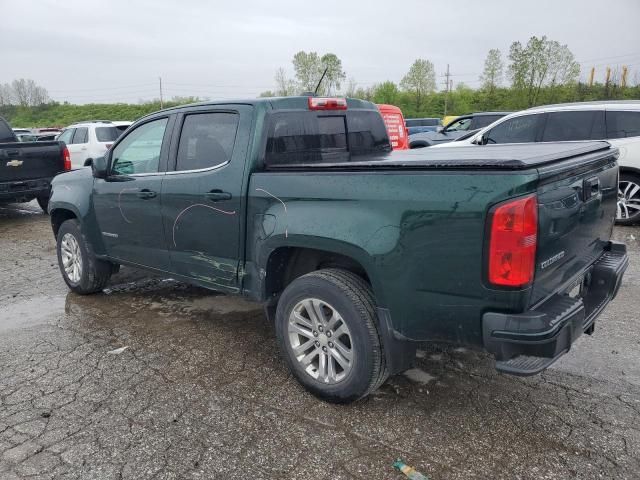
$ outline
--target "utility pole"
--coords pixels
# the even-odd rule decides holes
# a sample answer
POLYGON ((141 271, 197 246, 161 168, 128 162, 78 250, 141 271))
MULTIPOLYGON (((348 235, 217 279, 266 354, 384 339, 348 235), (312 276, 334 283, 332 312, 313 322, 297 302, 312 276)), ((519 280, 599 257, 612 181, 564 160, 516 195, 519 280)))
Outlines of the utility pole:
POLYGON ((589 87, 592 87, 593 85, 594 78, 595 72, 595 67, 592 67, 590 72, 589 79, 589 87))
POLYGON ((163 98, 162 83, 162 79, 161 77, 157 77, 159 78, 159 85, 160 103, 160 108, 163 109, 163 98))
POLYGON ((621 87, 624 88, 625 88, 627 84, 628 68, 627 66, 623 66, 622 68, 621 87))
POLYGON ((445 83, 446 91, 445 97, 444 112, 444 116, 447 116, 448 104, 448 100, 449 94, 452 84, 452 80, 450 80, 451 75, 450 72, 449 64, 447 64, 447 68, 446 72, 444 76, 446 77, 445 83))

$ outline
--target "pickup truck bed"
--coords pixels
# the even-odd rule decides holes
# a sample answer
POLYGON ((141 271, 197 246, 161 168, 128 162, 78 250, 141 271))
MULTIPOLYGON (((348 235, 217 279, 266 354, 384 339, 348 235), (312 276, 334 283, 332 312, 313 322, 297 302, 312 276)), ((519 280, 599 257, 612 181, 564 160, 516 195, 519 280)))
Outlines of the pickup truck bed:
POLYGON ((186 106, 153 114, 132 126, 103 159, 95 161, 93 167, 59 176, 53 184, 52 225, 58 243, 60 268, 69 288, 83 295, 101 290, 117 264, 136 265, 211 289, 243 295, 265 304, 268 317, 275 321, 278 339, 286 360, 297 379, 312 392, 331 401, 349 402, 374 390, 389 375, 409 368, 418 341, 442 341, 484 349, 495 355, 499 371, 524 375, 537 373, 565 353, 582 332, 592 333, 596 317, 616 294, 628 262, 624 245, 610 242, 617 199, 617 150, 604 142, 391 151, 384 125, 374 105, 361 100, 290 98, 186 106), (155 156, 141 157, 141 148, 129 155, 130 135, 146 135, 154 139, 155 156), (80 245, 81 264, 95 269, 89 272, 74 270, 74 245, 80 245), (198 157, 197 168, 180 169, 181 162, 198 157), (199 145, 211 150, 210 156, 199 157, 199 145), (207 167, 207 157, 224 159, 207 167), (228 134, 232 122, 236 122, 235 137, 228 134))

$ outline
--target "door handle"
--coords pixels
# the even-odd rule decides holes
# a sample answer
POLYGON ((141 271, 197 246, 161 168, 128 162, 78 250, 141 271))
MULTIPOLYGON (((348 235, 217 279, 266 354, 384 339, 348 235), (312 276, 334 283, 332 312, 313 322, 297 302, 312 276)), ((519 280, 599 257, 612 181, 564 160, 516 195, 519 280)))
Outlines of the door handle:
POLYGON ((213 202, 228 200, 232 200, 232 194, 218 189, 214 189, 204 194, 205 198, 213 202))
POLYGON ((151 199, 156 197, 157 193, 148 189, 141 189, 137 194, 138 197, 142 199, 151 199))

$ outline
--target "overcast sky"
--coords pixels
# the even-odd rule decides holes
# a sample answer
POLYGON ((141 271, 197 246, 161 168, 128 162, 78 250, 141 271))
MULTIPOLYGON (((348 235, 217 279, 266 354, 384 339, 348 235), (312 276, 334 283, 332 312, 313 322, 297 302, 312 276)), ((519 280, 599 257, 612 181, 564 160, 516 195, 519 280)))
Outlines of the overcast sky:
POLYGON ((0 29, 0 84, 19 78, 31 78, 49 90, 52 99, 77 103, 122 101, 131 102, 158 97, 158 77, 162 75, 165 97, 192 95, 214 98, 252 97, 274 87, 274 71, 282 65, 293 75, 290 58, 299 50, 337 53, 347 74, 364 87, 387 80, 399 82, 415 58, 425 58, 434 62, 439 83, 449 62, 455 85, 460 81, 476 88, 487 50, 498 47, 506 58, 510 44, 517 39, 525 44, 531 35, 543 35, 568 45, 582 65, 583 77, 592 65, 597 67, 596 77, 602 77, 606 66, 629 64, 631 79, 640 68, 640 0, 534 0, 525 2, 512 0, 398 1, 276 1, 242 0, 218 2, 201 0, 164 1, 160 0, 64 0, 2 0, 0 29))

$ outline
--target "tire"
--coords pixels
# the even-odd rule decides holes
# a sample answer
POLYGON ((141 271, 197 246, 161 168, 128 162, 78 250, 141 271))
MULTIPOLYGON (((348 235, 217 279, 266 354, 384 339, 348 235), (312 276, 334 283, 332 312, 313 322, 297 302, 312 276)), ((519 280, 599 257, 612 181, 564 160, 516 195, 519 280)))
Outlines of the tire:
POLYGON ((276 314, 276 334, 280 348, 291 371, 298 381, 309 391, 323 400, 335 403, 348 403, 366 396, 380 386, 389 377, 382 342, 376 327, 375 301, 370 287, 363 279, 348 271, 335 268, 330 268, 313 272, 300 277, 289 284, 279 299, 276 314), (326 321, 316 322, 319 311, 326 321))
POLYGON ((618 202, 616 214, 616 223, 620 225, 632 225, 640 222, 640 177, 636 175, 628 173, 622 173, 619 180, 618 197, 618 202))
POLYGON ((66 283, 71 290, 78 294, 85 295, 101 291, 107 284, 113 271, 112 263, 97 259, 90 244, 81 230, 80 225, 77 219, 69 219, 62 223, 57 233, 57 253, 59 268, 66 283), (68 263, 69 253, 74 258, 80 258, 76 272, 72 270, 69 274, 65 267, 63 257, 68 263))
POLYGON ((37 202, 44 213, 48 214, 49 195, 45 195, 36 196, 37 202))

